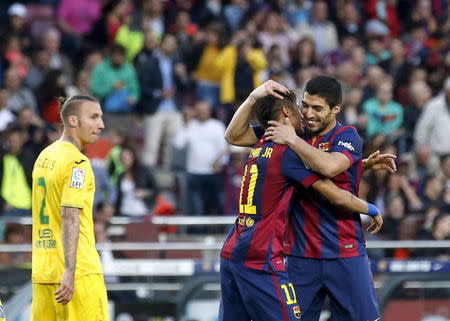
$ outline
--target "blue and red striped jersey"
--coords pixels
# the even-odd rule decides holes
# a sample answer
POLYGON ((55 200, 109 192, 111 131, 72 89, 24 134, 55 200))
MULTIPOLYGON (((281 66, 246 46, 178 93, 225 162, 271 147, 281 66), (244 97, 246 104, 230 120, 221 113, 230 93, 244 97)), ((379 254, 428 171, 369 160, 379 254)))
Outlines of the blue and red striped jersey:
MULTIPOLYGON (((365 255, 366 251, 364 235, 359 213, 354 213, 335 207, 325 198, 311 189, 296 194, 298 201, 292 209, 292 214, 290 218, 289 230, 286 240, 286 252, 291 255, 312 258, 344 258, 365 255)), ((357 196, 362 169, 362 143, 358 133, 354 127, 344 126, 338 123, 330 132, 313 140, 309 134, 305 132, 304 139, 317 148, 327 152, 336 152, 343 153, 350 161, 351 166, 347 170, 331 179, 335 185, 352 193, 357 196)))
POLYGON ((267 271, 274 267, 278 271, 284 271, 283 252, 289 214, 293 194, 297 184, 306 188, 321 178, 307 169, 296 153, 287 146, 264 141, 264 136, 251 150, 245 168, 239 198, 239 214, 224 243, 221 253, 221 257, 249 268, 267 271))

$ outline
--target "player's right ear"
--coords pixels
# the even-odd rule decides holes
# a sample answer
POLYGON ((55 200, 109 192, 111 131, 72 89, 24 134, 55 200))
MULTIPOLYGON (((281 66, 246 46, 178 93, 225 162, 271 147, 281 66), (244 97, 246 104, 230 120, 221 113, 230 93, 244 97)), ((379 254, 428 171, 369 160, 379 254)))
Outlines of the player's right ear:
POLYGON ((288 117, 291 116, 291 111, 287 106, 283 106, 282 109, 282 113, 284 117, 288 117))
POLYGON ((74 115, 72 115, 68 117, 68 123, 69 127, 74 128, 78 126, 78 120, 76 116, 74 115))

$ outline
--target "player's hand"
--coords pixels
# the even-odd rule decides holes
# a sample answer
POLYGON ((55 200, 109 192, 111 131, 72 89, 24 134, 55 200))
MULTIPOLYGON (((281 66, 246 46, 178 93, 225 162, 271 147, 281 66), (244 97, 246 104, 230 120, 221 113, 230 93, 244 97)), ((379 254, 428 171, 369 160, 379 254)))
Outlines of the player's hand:
POLYGON ((74 272, 65 270, 62 277, 60 286, 56 292, 54 293, 56 297, 56 301, 64 305, 70 302, 73 296, 75 288, 74 283, 74 272))
POLYGON ((265 133, 266 141, 272 141, 278 144, 288 144, 290 138, 297 136, 296 135, 295 129, 290 122, 289 118, 286 117, 285 124, 280 123, 276 121, 269 121, 268 124, 272 126, 268 128, 265 133))
POLYGON ((271 95, 279 99, 283 99, 283 97, 277 93, 277 91, 279 92, 286 93, 289 91, 286 87, 272 80, 269 80, 264 83, 256 88, 251 92, 250 97, 251 97, 256 100, 260 98, 262 98, 268 95, 271 95))
POLYGON ((365 170, 371 169, 376 170, 386 170, 390 172, 391 173, 395 173, 397 169, 395 163, 396 155, 392 154, 380 154, 380 150, 377 150, 377 151, 371 154, 368 158, 363 160, 363 166, 365 170))
POLYGON ((383 219, 380 213, 372 218, 372 222, 370 226, 368 227, 367 231, 371 233, 371 234, 375 234, 380 231, 381 228, 383 224, 383 219))

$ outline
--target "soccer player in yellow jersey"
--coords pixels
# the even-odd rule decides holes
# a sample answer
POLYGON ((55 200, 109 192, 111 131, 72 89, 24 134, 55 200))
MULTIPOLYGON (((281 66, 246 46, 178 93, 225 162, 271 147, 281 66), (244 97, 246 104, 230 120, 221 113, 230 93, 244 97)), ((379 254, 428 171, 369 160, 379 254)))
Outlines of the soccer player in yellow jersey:
POLYGON ((106 289, 102 273, 102 268, 99 255, 95 247, 92 207, 95 189, 94 176, 89 160, 81 151, 85 145, 96 142, 103 128, 102 113, 99 103, 93 98, 88 96, 74 96, 60 103, 60 113, 64 128, 61 138, 43 150, 37 159, 33 171, 32 200, 33 232, 32 267, 33 296, 31 321, 100 321, 109 320, 106 289))

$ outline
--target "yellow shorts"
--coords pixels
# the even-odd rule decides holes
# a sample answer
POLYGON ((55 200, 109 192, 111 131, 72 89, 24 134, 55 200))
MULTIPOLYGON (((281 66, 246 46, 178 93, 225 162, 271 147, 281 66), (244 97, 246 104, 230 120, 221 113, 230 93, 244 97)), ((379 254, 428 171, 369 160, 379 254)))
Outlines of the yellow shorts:
POLYGON ((59 287, 59 284, 43 284, 33 283, 33 296, 31 316, 31 321, 109 321, 109 315, 107 295, 103 275, 94 274, 82 277, 75 281, 75 291, 72 299, 68 304, 63 305, 55 300, 56 296, 54 294, 59 287))

